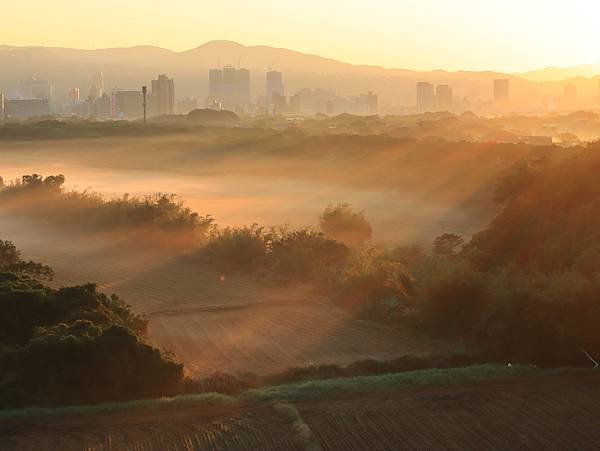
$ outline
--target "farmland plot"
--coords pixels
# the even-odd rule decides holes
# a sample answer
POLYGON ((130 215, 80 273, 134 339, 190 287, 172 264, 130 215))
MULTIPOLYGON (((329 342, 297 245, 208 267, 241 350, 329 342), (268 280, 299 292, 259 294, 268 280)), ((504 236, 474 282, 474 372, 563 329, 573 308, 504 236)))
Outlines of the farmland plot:
POLYGON ((353 319, 343 311, 317 295, 306 285, 268 286, 244 275, 226 274, 148 249, 123 249, 117 244, 109 243, 99 238, 83 237, 29 224, 25 221, 0 217, 0 229, 5 239, 13 240, 26 258, 45 262, 56 270, 55 287, 96 281, 103 292, 117 294, 133 306, 136 311, 147 314, 149 319, 149 340, 158 346, 173 351, 177 359, 183 362, 189 375, 201 376, 215 371, 269 373, 281 371, 291 366, 300 366, 313 363, 348 363, 367 358, 384 359, 407 354, 420 354, 446 349, 446 344, 353 319))

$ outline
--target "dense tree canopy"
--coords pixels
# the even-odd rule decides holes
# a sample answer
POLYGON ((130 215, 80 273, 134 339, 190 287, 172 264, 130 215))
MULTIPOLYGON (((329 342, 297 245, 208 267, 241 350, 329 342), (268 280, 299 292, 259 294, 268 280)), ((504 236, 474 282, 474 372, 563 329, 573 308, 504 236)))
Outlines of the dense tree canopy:
MULTIPOLYGON (((145 343, 146 319, 132 312, 129 306, 116 296, 107 296, 99 292, 94 284, 54 289, 45 286, 37 279, 38 271, 24 270, 20 255, 11 243, 3 242, 0 258, 0 371, 3 376, 0 382, 0 407, 31 405, 47 405, 89 403, 165 395, 175 391, 183 378, 182 366, 160 351, 145 343)), ((37 263, 29 262, 35 268, 48 268, 37 263)))

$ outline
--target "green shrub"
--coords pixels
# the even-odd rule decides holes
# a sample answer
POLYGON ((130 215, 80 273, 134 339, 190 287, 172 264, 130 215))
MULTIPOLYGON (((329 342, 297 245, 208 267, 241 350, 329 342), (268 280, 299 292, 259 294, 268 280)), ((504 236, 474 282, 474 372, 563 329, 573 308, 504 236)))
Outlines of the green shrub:
POLYGON ((253 225, 254 226, 239 228, 227 228, 215 231, 210 237, 206 245, 197 253, 197 257, 204 259, 220 268, 242 271, 251 271, 264 264, 268 249, 268 239, 266 233, 263 228, 253 225))
POLYGON ((129 306, 116 296, 109 297, 99 292, 94 284, 56 289, 49 288, 30 276, 10 272, 0 274, 0 374, 5 375, 0 382, 0 407, 92 403, 151 397, 174 394, 180 389, 184 369, 169 356, 145 343, 146 319, 132 312, 129 306))
POLYGON ((64 188, 65 179, 62 175, 43 177, 37 174, 25 175, 20 179, 0 189, 0 197, 3 209, 31 217, 38 220, 78 229, 106 231, 112 230, 123 231, 133 231, 129 237, 131 242, 138 240, 140 236, 144 235, 144 244, 156 240, 159 244, 164 238, 170 245, 179 245, 186 248, 204 242, 212 226, 213 220, 210 216, 201 216, 191 210, 176 195, 159 193, 140 197, 131 197, 127 194, 119 198, 107 199, 96 193, 85 191, 69 191, 64 188))
POLYGON ((347 246, 324 235, 307 229, 283 233, 272 240, 270 256, 273 270, 285 277, 295 280, 305 281, 313 279, 328 280, 332 278, 334 274, 342 268, 350 256, 350 251, 347 246))
POLYGON ((44 279, 52 279, 54 275, 53 271, 49 266, 39 263, 31 261, 24 261, 22 258, 21 253, 12 242, 0 240, 0 272, 9 272, 44 279))
POLYGON ((350 204, 346 203, 340 203, 340 204, 328 206, 321 215, 319 223, 322 231, 327 235, 350 246, 361 246, 371 239, 372 235, 372 227, 365 217, 364 212, 354 212, 350 204))
POLYGON ((350 251, 348 247, 319 233, 306 229, 289 231, 285 228, 272 228, 267 230, 256 225, 250 227, 217 229, 209 238, 207 244, 196 250, 190 258, 210 262, 221 268, 232 270, 269 274, 287 280, 305 281, 314 280, 326 280, 342 268, 349 257, 350 251))

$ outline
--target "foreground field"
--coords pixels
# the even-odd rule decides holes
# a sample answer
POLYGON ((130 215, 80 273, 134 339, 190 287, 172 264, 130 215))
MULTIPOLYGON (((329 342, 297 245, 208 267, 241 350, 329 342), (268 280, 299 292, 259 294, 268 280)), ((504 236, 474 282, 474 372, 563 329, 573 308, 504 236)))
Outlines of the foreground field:
POLYGON ((114 450, 129 449, 146 450, 239 449, 306 449, 341 450, 436 449, 598 449, 600 442, 598 419, 600 415, 600 376, 594 371, 555 373, 525 373, 520 376, 441 387, 398 389, 390 392, 318 401, 300 400, 281 409, 281 404, 262 403, 209 406, 189 406, 167 411, 155 410, 70 416, 61 418, 17 419, 3 421, 0 426, 1 448, 15 450, 69 450, 73 449, 114 450))
POLYGON ((101 238, 80 237, 33 225, 24 220, 0 216, 0 228, 3 238, 13 240, 27 258, 45 262, 56 270, 55 286, 71 285, 95 281, 104 292, 117 294, 133 306, 135 310, 149 316, 149 338, 156 345, 173 351, 191 376, 200 376, 217 371, 267 373, 279 372, 291 366, 301 366, 312 363, 334 363, 343 364, 367 358, 386 359, 408 354, 424 354, 445 349, 449 345, 385 327, 373 325, 352 318, 304 285, 269 286, 246 276, 219 273, 153 250, 124 248, 101 238))

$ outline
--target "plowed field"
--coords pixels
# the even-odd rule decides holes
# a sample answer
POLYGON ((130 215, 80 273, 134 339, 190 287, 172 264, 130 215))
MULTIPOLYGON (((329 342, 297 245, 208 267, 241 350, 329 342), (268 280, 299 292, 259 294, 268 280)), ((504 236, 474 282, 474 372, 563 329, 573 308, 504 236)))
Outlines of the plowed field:
MULTIPOLYGON (((600 373, 577 373, 570 374, 521 376, 517 379, 489 381, 465 385, 402 390, 382 396, 296 403, 303 422, 309 426, 308 432, 323 450, 412 450, 417 449, 518 450, 600 449, 600 373)), ((270 404, 257 404, 238 407, 186 407, 174 412, 138 412, 30 420, 8 420, 0 424, 0 438, 3 450, 221 450, 285 450, 304 449, 290 421, 270 404)))
POLYGON ((56 271, 55 286, 96 282, 107 293, 116 293, 132 305, 136 311, 146 313, 149 318, 149 339, 157 345, 173 351, 190 375, 198 376, 216 371, 270 373, 281 371, 291 366, 300 366, 312 363, 346 363, 367 358, 384 359, 402 355, 427 353, 445 348, 446 344, 357 320, 316 294, 307 285, 270 286, 243 275, 221 274, 173 256, 168 256, 151 250, 125 249, 97 238, 83 237, 33 225, 22 219, 0 217, 0 237, 14 241, 25 257, 51 265, 56 271))

